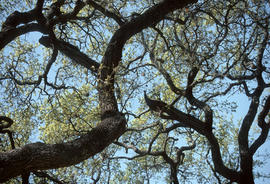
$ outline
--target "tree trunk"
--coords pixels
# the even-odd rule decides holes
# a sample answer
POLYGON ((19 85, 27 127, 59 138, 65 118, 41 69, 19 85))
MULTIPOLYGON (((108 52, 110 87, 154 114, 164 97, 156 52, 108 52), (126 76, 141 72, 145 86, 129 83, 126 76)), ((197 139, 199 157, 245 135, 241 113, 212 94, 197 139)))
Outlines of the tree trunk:
POLYGON ((253 169, 253 161, 252 156, 248 155, 243 156, 242 154, 241 161, 241 166, 240 177, 239 184, 254 184, 254 180, 253 171, 252 173, 253 169))

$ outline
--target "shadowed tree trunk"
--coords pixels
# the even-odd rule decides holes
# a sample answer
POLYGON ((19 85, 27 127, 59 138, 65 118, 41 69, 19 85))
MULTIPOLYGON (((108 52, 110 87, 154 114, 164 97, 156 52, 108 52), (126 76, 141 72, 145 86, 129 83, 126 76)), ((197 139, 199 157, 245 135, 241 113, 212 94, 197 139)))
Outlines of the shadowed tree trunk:
MULTIPOLYGON (((98 110, 98 117, 92 123, 86 131, 78 131, 72 121, 69 122, 76 132, 73 136, 54 144, 37 142, 24 145, 13 140, 11 128, 18 122, 0 114, 0 134, 8 134, 12 150, 0 152, 0 182, 5 182, 20 175, 23 183, 29 183, 29 176, 32 172, 38 177, 45 177, 55 182, 62 183, 44 171, 76 165, 100 153, 113 143, 127 151, 132 150, 136 156, 126 159, 140 162, 139 158, 150 156, 158 158, 169 170, 167 179, 176 184, 181 183, 179 177, 180 166, 184 164, 186 151, 196 150, 196 139, 204 139, 213 162, 207 162, 218 181, 236 182, 240 184, 254 184, 254 155, 260 146, 266 141, 270 126, 269 118, 270 96, 264 93, 270 88, 268 76, 270 72, 266 62, 269 45, 269 16, 256 1, 226 1, 166 0, 144 2, 141 13, 122 12, 122 5, 116 10, 117 3, 124 3, 129 12, 128 0, 111 3, 104 1, 83 0, 69 1, 59 0, 52 2, 37 0, 34 8, 25 12, 14 11, 3 21, 0 37, 1 60, 0 84, 12 90, 7 80, 11 80, 20 92, 20 86, 33 86, 48 96, 48 106, 52 104, 50 97, 50 89, 63 91, 69 93, 71 89, 76 92, 79 83, 68 80, 56 71, 55 83, 49 81, 51 69, 65 63, 65 56, 72 61, 74 69, 66 72, 75 71, 78 65, 93 77, 92 85, 97 94, 95 102, 98 110), (31 32, 38 32, 42 34, 39 42, 49 55, 48 65, 33 67, 34 72, 39 67, 45 71, 24 79, 17 67, 27 70, 29 64, 26 60, 36 60, 30 54, 26 57, 15 57, 22 49, 13 53, 13 44, 20 44, 19 37, 31 32), (221 114, 226 113, 222 105, 217 108, 220 102, 216 97, 240 92, 251 100, 247 111, 236 132, 229 134, 218 126, 225 122, 219 115, 218 109, 221 114), (125 109, 128 104, 127 100, 119 106, 119 97, 115 95, 127 83, 125 77, 132 72, 129 83, 135 84, 125 96, 141 95, 142 90, 133 91, 149 83, 162 99, 157 99, 152 89, 144 89, 144 102, 138 97, 139 102, 146 111, 137 116, 125 109), (239 150, 239 163, 230 165, 224 150, 220 136, 229 137, 236 134, 237 150, 239 150), (91 39, 84 42, 84 36, 76 33, 84 32, 90 38, 95 25, 107 19, 112 21, 110 25, 105 24, 94 33, 98 35, 101 30, 107 33, 99 35, 111 37, 108 41, 104 38, 94 47, 91 39), (143 50, 143 54, 133 60, 147 60, 144 64, 124 60, 128 57, 124 53, 125 47, 130 42, 140 45, 132 53, 143 50), (176 143, 183 133, 177 128, 182 128, 192 141, 192 145, 178 147, 176 143), (141 123, 142 129, 130 127, 131 121, 144 116, 149 112, 154 116, 148 116, 146 122, 141 123), (249 137, 253 124, 257 121, 258 135, 253 143, 249 137), (137 136, 125 138, 130 143, 120 142, 119 138, 129 132, 139 132, 137 136), (248 6, 250 2, 261 8, 247 9, 245 13, 239 6, 248 6), (62 85, 66 81, 72 83, 73 87, 62 85), (154 88, 157 83, 165 83, 159 88, 154 88), (131 41, 136 35, 138 39, 135 43, 131 41), (99 21, 92 20, 96 16, 100 16, 99 21), (77 42, 87 48, 75 46, 77 42), (140 77, 147 75, 141 84, 140 77), (94 52, 106 44, 100 52, 94 52), (73 34, 77 36, 83 38, 73 39, 73 34), (74 31, 77 25, 81 32, 74 31), (151 133, 141 133, 150 129, 151 133), (146 29, 155 32, 149 34, 146 29), (198 137, 193 140, 193 133, 198 137), (3 55, 11 55, 7 59, 3 55), (67 34, 64 29, 70 29, 67 34), (108 34, 104 27, 108 27, 108 34), (181 98, 182 103, 177 105, 181 98)), ((99 182, 102 168, 95 179, 92 174, 93 181, 99 182)), ((34 115, 41 114, 41 107, 36 107, 34 115)), ((15 101, 15 97, 9 94, 9 100, 15 101)), ((152 168, 160 168, 156 161, 152 168)), ((54 93, 56 101, 62 100, 54 93)), ((131 100, 131 106, 139 105, 131 100)), ((100 160, 104 161, 109 156, 105 156, 100 160)), ((82 118, 76 114, 78 122, 82 118)), ((34 106, 31 102, 25 106, 34 106)), ((80 69, 76 74, 82 75, 80 69)), ((61 118, 60 123, 66 124, 61 118)), ((31 93, 27 98, 33 98, 31 93)), ((135 9, 141 6, 136 4, 135 9)), ((54 121, 49 119, 49 124, 54 121)))
MULTIPOLYGON (((101 122, 88 133, 75 140, 66 143, 56 144, 32 143, 8 152, 0 153, 0 182, 4 182, 23 173, 28 172, 58 168, 73 165, 91 157, 100 152, 125 132, 126 122, 124 115, 119 112, 114 94, 114 79, 115 73, 114 69, 118 66, 122 56, 122 51, 123 47, 129 38, 146 28, 155 24, 162 20, 169 13, 184 7, 188 4, 196 2, 192 0, 181 1, 175 0, 166 0, 150 8, 146 12, 129 22, 125 23, 116 31, 112 37, 102 60, 101 65, 98 69, 94 68, 93 71, 98 73, 98 80, 99 103, 101 111, 101 122)), ((53 25, 60 21, 66 21, 75 17, 82 8, 88 4, 78 0, 72 13, 63 14, 55 19, 49 19, 42 14, 44 0, 39 0, 34 9, 28 12, 15 12, 9 16, 3 25, 0 35, 0 49, 4 48, 7 44, 19 36, 32 31, 38 31, 45 34, 49 34, 51 45, 43 45, 50 46, 58 50, 64 54, 68 54, 65 49, 79 53, 75 47, 69 47, 63 42, 59 42, 53 32, 53 25), (33 21, 37 21, 37 23, 30 23, 33 21)), ((66 55, 84 67, 91 68, 91 66, 98 67, 98 63, 91 59, 86 59, 83 53, 76 55, 66 55), (89 63, 89 67, 86 66, 85 62, 89 63), (85 59, 81 60, 78 56, 82 58, 82 55, 85 59)), ((95 2, 87 1, 90 5, 95 2)))

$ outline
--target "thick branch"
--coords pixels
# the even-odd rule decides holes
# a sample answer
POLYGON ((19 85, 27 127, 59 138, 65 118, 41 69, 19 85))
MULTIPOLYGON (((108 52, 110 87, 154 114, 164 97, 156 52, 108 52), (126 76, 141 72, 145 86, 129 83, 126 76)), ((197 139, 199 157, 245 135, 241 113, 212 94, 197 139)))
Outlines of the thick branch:
POLYGON ((248 136, 252 123, 253 123, 256 116, 259 105, 259 99, 263 91, 263 86, 259 85, 258 86, 252 95, 252 99, 248 112, 244 118, 241 126, 240 129, 238 137, 239 150, 240 154, 240 175, 241 173, 240 179, 240 183, 244 183, 248 180, 253 182, 254 180, 252 170, 253 172, 253 156, 251 151, 249 147, 249 143, 248 136))
POLYGON ((197 67, 193 67, 189 73, 188 76, 188 78, 186 92, 185 96, 188 100, 190 104, 195 106, 203 110, 205 114, 205 122, 210 131, 212 129, 213 117, 213 112, 209 105, 204 102, 197 99, 193 96, 193 91, 192 93, 194 80, 196 76, 199 71, 199 68, 197 67))
POLYGON ((8 128, 13 124, 13 120, 11 118, 4 116, 0 116, 0 130, 7 128, 8 128))
POLYGON ((146 28, 155 24, 164 18, 168 13, 173 12, 173 11, 184 7, 188 4, 197 2, 193 0, 187 1, 170 0, 166 0, 156 5, 151 8, 141 15, 133 19, 129 22, 122 26, 121 27, 120 29, 116 31, 112 38, 111 37, 110 43, 106 51, 103 59, 103 63, 105 66, 102 71, 101 80, 106 80, 107 76, 112 74, 113 68, 118 66, 120 59, 121 61, 122 54, 122 50, 127 40, 132 36, 146 28))
POLYGON ((258 118, 258 124, 262 130, 260 135, 250 147, 250 151, 251 155, 254 155, 258 148, 265 142, 268 135, 270 126, 270 122, 266 123, 265 119, 268 113, 269 113, 270 107, 270 96, 268 96, 267 101, 266 99, 265 105, 263 109, 259 115, 258 118))
POLYGON ((238 140, 240 151, 240 155, 242 155, 242 157, 246 156, 250 154, 249 151, 248 138, 248 134, 252 124, 253 123, 256 116, 259 105, 259 99, 264 89, 264 84, 260 73, 260 76, 257 76, 257 79, 258 85, 252 95, 252 99, 248 112, 244 118, 239 132, 238 140))
MULTIPOLYGON (((191 128, 195 130, 206 137, 211 145, 211 149, 212 157, 215 167, 216 171, 220 173, 223 176, 233 181, 237 181, 239 176, 238 172, 228 168, 224 165, 221 155, 220 151, 220 147, 216 138, 213 134, 212 131, 209 131, 209 128, 205 126, 204 122, 188 114, 186 114, 173 107, 168 105, 164 102, 149 99, 146 95, 146 99, 150 105, 152 110, 159 112, 160 110, 162 111, 161 116, 161 118, 166 119, 175 120, 179 122, 180 122, 180 124, 176 124, 172 127, 175 128, 178 126, 191 128), (168 115, 163 115, 162 113, 166 113, 168 115)), ((165 132, 166 132, 171 129, 166 129, 165 132)))
POLYGON ((27 33, 37 31, 46 34, 48 33, 47 28, 38 24, 34 23, 30 23, 30 24, 25 25, 15 28, 10 29, 5 31, 0 32, 0 50, 2 50, 6 45, 12 41, 17 37, 27 33))
POLYGON ((56 24, 60 22, 67 22, 69 20, 75 19, 77 15, 80 11, 85 5, 85 3, 83 1, 79 0, 77 0, 74 8, 73 11, 70 12, 65 14, 60 14, 62 15, 57 16, 51 20, 48 20, 51 22, 49 23, 51 26, 56 24))
POLYGON ((99 94, 99 99, 101 103, 102 114, 109 111, 118 111, 117 104, 116 100, 114 96, 114 80, 115 70, 117 66, 118 66, 122 56, 122 50, 127 40, 131 37, 137 33, 150 26, 154 25, 160 21, 160 20, 164 19, 167 14, 176 10, 184 7, 188 4, 197 2, 194 0, 186 0, 182 1, 176 0, 164 0, 164 1, 154 6, 141 15, 133 19, 119 28, 112 37, 106 51, 102 61, 102 66, 100 69, 98 78, 100 79, 98 88, 99 94))
POLYGON ((19 24, 24 24, 29 23, 37 19, 38 15, 39 14, 41 13, 44 1, 45 0, 38 0, 38 1, 35 8, 27 12, 23 12, 23 13, 16 11, 12 13, 12 14, 8 16, 6 20, 3 24, 2 26, 2 30, 0 31, 7 31, 7 30, 16 28, 19 24))
POLYGON ((221 155, 220 151, 220 147, 216 138, 212 132, 210 132, 205 135, 209 142, 211 147, 212 161, 213 159, 214 166, 216 171, 223 176, 232 181, 238 181, 239 177, 239 173, 237 171, 227 168, 224 164, 221 155))
MULTIPOLYGON (((77 139, 66 143, 56 144, 49 144, 39 143, 29 144, 21 148, 16 149, 6 153, 0 153, 0 182, 4 182, 13 177, 15 177, 24 173, 33 171, 51 169, 70 166, 78 163, 100 152, 125 132, 126 121, 124 116, 118 112, 117 104, 114 94, 114 76, 118 65, 121 59, 123 46, 129 38, 146 28, 155 24, 164 18, 166 14, 183 7, 190 3, 197 2, 194 0, 166 0, 151 8, 141 15, 121 27, 113 36, 108 46, 98 71, 98 87, 101 112, 102 113, 101 122, 97 127, 91 130, 88 134, 84 135, 77 139)), ((34 24, 23 26, 17 28, 13 28, 5 32, 0 33, 1 42, 0 47, 1 49, 12 40, 18 36, 31 31, 39 31, 43 33, 48 34, 47 28, 34 24)), ((77 5, 71 13, 66 15, 60 16, 53 21, 61 21, 61 18, 73 18, 83 6, 82 2, 78 0, 77 5)), ((69 45, 54 43, 53 39, 53 43, 62 52, 67 55, 73 52, 78 53, 75 48, 69 45)), ((83 64, 88 66, 91 62, 91 67, 96 65, 92 60, 90 61, 83 57, 76 61, 79 63, 86 60, 87 62, 83 64)), ((184 114, 181 118, 188 123, 189 116, 184 114)), ((81 53, 74 58, 81 57, 81 53)))
POLYGON ((100 152, 111 143, 120 136, 124 133, 126 123, 125 119, 122 114, 118 114, 112 117, 104 119, 97 127, 91 130, 88 134, 84 135, 77 139, 66 143, 56 144, 51 144, 37 143, 29 144, 21 148, 10 151, 6 153, 0 153, 0 182, 4 182, 23 173, 28 172, 39 170, 55 169, 55 168, 71 166, 91 157, 92 156, 100 152))

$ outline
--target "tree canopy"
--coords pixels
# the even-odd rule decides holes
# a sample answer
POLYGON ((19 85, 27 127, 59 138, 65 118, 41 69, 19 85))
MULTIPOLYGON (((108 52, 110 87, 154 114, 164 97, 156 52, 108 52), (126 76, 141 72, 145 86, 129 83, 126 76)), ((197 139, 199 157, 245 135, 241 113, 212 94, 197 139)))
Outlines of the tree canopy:
POLYGON ((266 163, 269 151, 262 157, 256 155, 260 147, 269 140, 270 116, 270 63, 270 2, 262 0, 233 0, 227 1, 213 0, 69 0, 14 0, 0 2, 0 19, 2 26, 0 34, 0 83, 1 87, 0 120, 0 182, 17 183, 149 183, 254 183, 257 178, 269 179, 269 175, 256 168, 266 163), (247 111, 239 111, 239 106, 246 107, 247 111))

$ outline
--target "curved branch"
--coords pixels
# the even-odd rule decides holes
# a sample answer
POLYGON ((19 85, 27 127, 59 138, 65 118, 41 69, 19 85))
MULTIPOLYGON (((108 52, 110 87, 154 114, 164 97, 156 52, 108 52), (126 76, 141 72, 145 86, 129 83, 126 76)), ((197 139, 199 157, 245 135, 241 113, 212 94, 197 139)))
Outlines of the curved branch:
POLYGON ((7 128, 8 128, 13 124, 13 120, 11 118, 4 116, 0 116, 0 130, 7 128))
POLYGON ((150 8, 142 14, 136 17, 129 22, 120 27, 115 33, 112 37, 106 50, 102 61, 102 65, 99 69, 99 85, 98 83, 99 98, 102 112, 100 114, 104 114, 109 111, 118 111, 117 102, 114 95, 114 80, 115 70, 117 66, 118 66, 122 56, 122 50, 127 40, 137 33, 141 31, 146 28, 156 24, 161 20, 164 19, 167 14, 176 10, 182 8, 191 3, 198 2, 195 0, 187 0, 183 1, 175 0, 166 0, 150 8))
MULTIPOLYGON (((258 67, 257 68, 255 73, 257 82, 257 86, 254 91, 251 95, 252 99, 248 112, 244 118, 241 125, 238 137, 238 141, 240 154, 241 161, 240 159, 240 164, 241 180, 245 181, 248 177, 248 179, 253 181, 254 179, 253 172, 252 174, 253 168, 253 155, 258 148, 257 146, 261 145, 264 141, 264 137, 267 132, 268 135, 269 129, 266 125, 266 127, 262 130, 262 134, 259 137, 251 147, 249 147, 249 142, 248 138, 250 129, 255 119, 259 106, 260 98, 263 92, 265 87, 265 83, 262 75, 263 71, 262 60, 263 60, 264 52, 265 52, 268 41, 269 34, 267 29, 265 29, 264 32, 264 38, 258 50, 258 53, 256 61, 258 67)), ((261 125, 266 124, 260 120, 260 121, 261 125)), ((266 104, 266 109, 268 109, 268 104, 266 104)), ((260 118, 264 116, 261 114, 261 116, 260 118)), ((268 99, 266 102, 269 103, 268 99)))
POLYGON ((31 22, 35 20, 37 20, 37 15, 41 13, 44 2, 44 0, 38 0, 37 4, 36 4, 35 8, 27 12, 23 12, 23 13, 16 11, 14 12, 5 19, 7 20, 3 23, 2 28, 1 32, 2 31, 7 31, 7 30, 16 28, 19 24, 25 24, 31 22))
POLYGON ((185 96, 188 100, 190 104, 195 106, 203 110, 205 114, 205 123, 206 123, 209 130, 212 130, 213 116, 213 112, 209 105, 204 102, 199 100, 194 97, 192 92, 193 88, 193 83, 196 76, 199 71, 199 68, 197 67, 193 67, 189 73, 188 76, 188 78, 186 92, 185 96))
POLYGON ((266 99, 265 105, 263 109, 260 113, 258 117, 258 124, 262 130, 260 135, 254 142, 250 147, 250 151, 253 156, 257 150, 266 140, 269 132, 270 126, 270 120, 267 124, 265 121, 265 119, 268 113, 269 113, 270 107, 270 96, 268 96, 267 101, 266 99))
POLYGON ((45 144, 40 142, 36 143, 29 144, 21 148, 18 148, 8 152, 4 153, 0 153, 0 182, 4 182, 23 173, 28 172, 39 170, 44 170, 70 166, 78 163, 100 152, 117 138, 124 133, 126 124, 125 118, 121 114, 117 114, 117 115, 107 118, 100 122, 100 124, 89 132, 88 134, 84 135, 77 139, 69 142, 58 144, 45 144))
POLYGON ((1 31, 0 34, 0 50, 2 50, 6 45, 12 41, 17 37, 27 33, 36 31, 40 32, 44 34, 47 34, 48 32, 47 28, 43 26, 36 23, 31 23, 26 25, 25 25, 15 28, 9 29, 5 31, 1 31))
MULTIPOLYGON (((162 108, 162 112, 168 114, 166 115, 160 115, 161 118, 166 119, 175 120, 179 122, 179 123, 174 125, 171 127, 164 130, 164 132, 168 132, 169 131, 173 128, 180 127, 186 127, 191 128, 195 130, 206 137, 208 140, 211 146, 211 151, 214 164, 216 171, 220 173, 223 176, 233 181, 238 181, 239 177, 239 173, 238 172, 228 168, 224 165, 223 161, 221 156, 220 147, 216 138, 212 132, 212 130, 207 127, 204 122, 188 114, 186 114, 173 107, 168 105, 164 102, 159 101, 155 104, 162 104, 162 107, 166 107, 167 108, 162 108)), ((191 76, 191 73, 189 78, 190 80, 196 76, 195 74, 191 76)))
MULTIPOLYGON (((34 143, 18 148, 6 153, 0 153, 0 182, 4 182, 12 178, 27 172, 65 167, 76 164, 100 152, 125 132, 126 126, 126 121, 124 115, 118 112, 117 103, 114 94, 114 76, 122 56, 122 49, 129 38, 146 28, 155 24, 164 18, 166 14, 183 7, 188 4, 196 2, 196 0, 185 0, 181 1, 177 0, 165 0, 154 6, 141 15, 133 19, 119 28, 112 37, 104 55, 103 59, 98 71, 98 88, 101 113, 101 122, 88 133, 75 140, 66 143, 54 144, 34 143)), ((48 34, 47 27, 36 24, 30 24, 12 29, 0 33, 0 38, 1 42, 0 47, 1 49, 18 36, 31 31, 39 31, 45 34, 48 34), (7 34, 9 32, 11 36, 7 34)), ((63 53, 73 51, 77 54, 76 48, 63 44, 58 44, 56 41, 56 47, 59 46, 59 50, 63 49, 63 53), (61 48, 61 46, 66 46, 68 47, 61 48)), ((81 6, 78 6, 70 15, 71 17, 76 15, 81 6)), ((183 117, 187 120, 182 120, 187 122, 189 118, 183 117)), ((82 56, 80 52, 76 57, 82 56)), ((80 64, 81 60, 76 62, 80 64)), ((172 115, 176 114, 170 111, 172 115)), ((79 0, 78 3, 82 2, 79 0)))
POLYGON ((227 168, 224 164, 221 156, 220 147, 218 142, 216 138, 212 132, 205 134, 205 136, 209 142, 210 143, 211 149, 212 159, 214 164, 215 170, 223 176, 232 181, 233 181, 237 182, 239 179, 239 174, 237 171, 227 168))
POLYGON ((50 20, 49 21, 50 26, 54 25, 60 22, 65 22, 69 20, 75 19, 77 14, 81 11, 80 10, 84 8, 85 4, 83 1, 79 0, 77 0, 75 4, 75 6, 72 12, 64 14, 61 14, 50 20))

